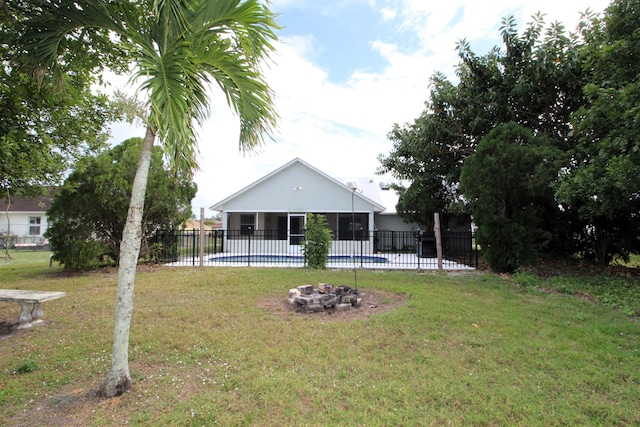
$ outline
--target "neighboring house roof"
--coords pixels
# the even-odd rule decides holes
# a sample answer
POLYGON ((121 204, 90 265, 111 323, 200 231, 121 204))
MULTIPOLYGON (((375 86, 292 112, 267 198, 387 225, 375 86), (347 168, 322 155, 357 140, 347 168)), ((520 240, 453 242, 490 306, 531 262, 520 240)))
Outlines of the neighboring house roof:
MULTIPOLYGON (((325 184, 324 189, 329 189, 337 195, 341 193, 346 195, 350 201, 353 196, 361 205, 366 205, 375 212, 383 212, 390 206, 382 204, 384 198, 367 188, 373 186, 364 184, 376 180, 369 178, 356 182, 355 187, 362 191, 353 191, 353 180, 337 180, 309 164, 298 157, 237 192, 210 207, 211 210, 218 211, 229 210, 229 206, 244 198, 248 198, 260 191, 259 186, 271 191, 268 201, 262 201, 265 205, 270 204, 279 197, 283 200, 290 196, 285 192, 305 189, 307 205, 299 205, 300 208, 310 209, 322 211, 325 207, 317 205, 320 195, 317 188, 305 188, 311 184, 316 185, 325 184), (308 185, 299 185, 299 181, 277 181, 281 178, 291 178, 293 174, 297 174, 296 178, 306 179, 308 185), (273 187, 268 189, 269 183, 274 183, 273 187), (310 205, 316 202, 316 206, 310 205)), ((249 209, 263 209, 263 207, 254 205, 249 209)), ((395 202, 390 208, 395 212, 395 202)), ((255 204, 261 204, 257 200, 255 204)))
MULTIPOLYGON (((20 199, 22 198, 11 197, 11 202, 9 208, 9 212, 46 212, 51 207, 53 195, 50 193, 44 195, 40 195, 33 198, 28 198, 20 199)), ((0 212, 3 212, 7 210, 7 199, 5 198, 0 199, 0 212)))
MULTIPOLYGON (((222 221, 218 220, 214 220, 213 222, 205 221, 204 228, 206 230, 217 229, 221 229, 222 227, 222 221), (209 225, 207 225, 207 222, 209 222, 209 225)), ((194 228, 199 229, 200 227, 200 221, 198 220, 191 219, 186 221, 185 228, 188 229, 192 229, 194 228)))

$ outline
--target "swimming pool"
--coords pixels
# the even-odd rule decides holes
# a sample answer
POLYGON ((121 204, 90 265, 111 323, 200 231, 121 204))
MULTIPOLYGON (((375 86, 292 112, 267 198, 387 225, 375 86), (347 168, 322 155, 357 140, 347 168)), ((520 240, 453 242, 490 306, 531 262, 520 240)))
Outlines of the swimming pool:
MULTIPOLYGON (((257 255, 223 255, 209 258, 209 262, 242 263, 304 263, 304 256, 300 255, 257 255)), ((388 261, 387 257, 377 256, 362 256, 358 255, 354 256, 348 255, 328 255, 328 263, 346 263, 350 262, 367 263, 387 263, 388 261)))

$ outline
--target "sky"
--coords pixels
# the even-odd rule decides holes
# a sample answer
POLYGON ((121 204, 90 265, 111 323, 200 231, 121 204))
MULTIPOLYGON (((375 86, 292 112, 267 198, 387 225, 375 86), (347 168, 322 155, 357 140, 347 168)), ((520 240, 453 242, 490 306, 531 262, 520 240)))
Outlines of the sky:
MULTIPOLYGON (((279 15, 277 21, 283 28, 277 32, 279 39, 269 65, 264 71, 267 81, 275 93, 275 107, 280 117, 274 137, 252 153, 240 152, 238 143, 239 123, 219 90, 211 89, 211 117, 198 133, 199 170, 194 177, 199 189, 192 203, 193 212, 199 219, 201 207, 209 218, 215 213, 208 208, 297 157, 335 178, 374 176, 379 166, 378 156, 388 154, 393 148, 387 136, 395 124, 411 123, 424 111, 430 88, 429 81, 435 72, 442 72, 455 82, 456 42, 466 39, 475 53, 480 55, 501 44, 499 29, 503 18, 513 14, 521 31, 537 12, 544 13, 546 24, 560 20, 570 32, 575 29, 581 13, 588 9, 601 14, 609 4, 609 0, 540 0, 536 1, 504 0, 451 0, 440 2, 422 0, 271 0, 270 9, 279 15)), ((132 136, 144 137, 144 130, 125 123, 116 123, 111 126, 111 143, 117 144, 132 136)), ((111 87, 127 91, 126 79, 114 78, 111 87)))

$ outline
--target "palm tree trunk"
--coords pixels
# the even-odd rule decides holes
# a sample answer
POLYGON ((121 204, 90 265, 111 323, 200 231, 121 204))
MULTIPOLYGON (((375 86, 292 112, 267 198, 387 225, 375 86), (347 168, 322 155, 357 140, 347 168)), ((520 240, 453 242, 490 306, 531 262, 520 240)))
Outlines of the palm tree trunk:
POLYGON ((129 337, 133 308, 134 287, 137 263, 141 244, 141 226, 148 175, 155 134, 155 130, 148 126, 133 184, 130 203, 120 248, 119 264, 117 282, 114 335, 112 354, 112 364, 106 379, 102 382, 99 394, 105 397, 112 397, 120 395, 127 391, 131 386, 131 379, 129 371, 128 356, 129 337))

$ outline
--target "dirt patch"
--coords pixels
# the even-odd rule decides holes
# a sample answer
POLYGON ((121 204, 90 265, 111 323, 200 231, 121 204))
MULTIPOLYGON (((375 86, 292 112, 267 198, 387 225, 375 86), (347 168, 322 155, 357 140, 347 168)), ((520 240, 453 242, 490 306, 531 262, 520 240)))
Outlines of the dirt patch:
MULTIPOLYGON (((640 278, 640 267, 634 266, 624 266, 620 265, 600 266, 588 261, 569 258, 556 258, 548 256, 541 256, 534 265, 523 266, 523 270, 531 272, 543 279, 547 279, 553 277, 591 277, 599 275, 606 275, 631 279, 640 278)), ((490 268, 481 258, 479 261, 480 265, 478 269, 491 272, 490 268)))
POLYGON ((90 417, 95 407, 104 403, 97 396, 95 391, 82 389, 72 389, 68 393, 58 394, 42 399, 32 410, 14 415, 9 425, 16 427, 24 427, 36 425, 44 425, 52 427, 77 427, 87 425, 87 421, 90 417))
POLYGON ((355 320, 368 318, 372 315, 385 313, 393 310, 405 304, 407 297, 406 295, 378 290, 360 291, 362 301, 359 307, 353 307, 349 310, 340 312, 327 310, 327 311, 315 313, 303 313, 297 310, 289 304, 287 295, 272 297, 264 297, 259 299, 257 304, 258 308, 262 309, 284 320, 289 320, 293 318, 301 318, 313 320, 321 319, 324 321, 341 321, 346 322, 355 320))

